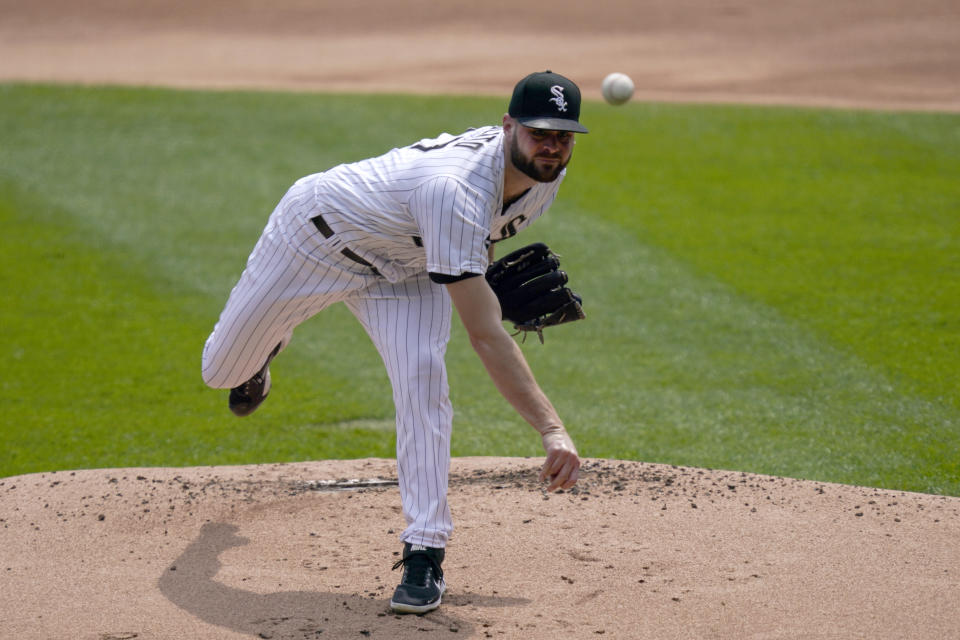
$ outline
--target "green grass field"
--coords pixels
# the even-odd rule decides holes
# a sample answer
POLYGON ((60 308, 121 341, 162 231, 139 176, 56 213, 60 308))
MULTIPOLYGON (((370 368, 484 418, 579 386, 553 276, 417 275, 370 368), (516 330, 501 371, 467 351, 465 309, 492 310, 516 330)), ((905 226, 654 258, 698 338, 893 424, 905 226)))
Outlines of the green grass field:
MULTIPOLYGON (((546 346, 529 339, 523 347, 539 380, 560 410, 583 455, 728 469, 960 496, 960 115, 749 107, 588 103, 582 117, 593 133, 580 138, 560 199, 547 217, 504 249, 541 239, 560 251, 589 319, 548 332, 546 346)), ((505 99, 310 95, 0 85, 0 218, 4 226, 0 350, 5 358, 0 476, 78 468, 238 464, 393 455, 391 394, 383 367, 360 327, 343 307, 331 309, 300 328, 292 345, 273 365, 274 393, 256 415, 240 421, 227 412, 225 392, 206 389, 199 375, 200 350, 271 209, 290 183, 302 175, 446 131, 499 122, 505 99)), ((454 455, 539 455, 539 440, 495 392, 457 325, 448 356, 455 407, 454 455)))

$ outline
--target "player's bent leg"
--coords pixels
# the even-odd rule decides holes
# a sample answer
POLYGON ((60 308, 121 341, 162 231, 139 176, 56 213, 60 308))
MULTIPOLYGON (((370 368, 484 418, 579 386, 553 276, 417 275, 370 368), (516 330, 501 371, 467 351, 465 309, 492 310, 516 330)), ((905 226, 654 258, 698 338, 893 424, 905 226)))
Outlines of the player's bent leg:
POLYGON ((277 345, 281 345, 280 350, 288 343, 292 335, 293 327, 282 321, 289 303, 289 277, 285 275, 290 260, 289 251, 274 235, 265 233, 258 242, 239 281, 234 287, 217 323, 204 345, 202 361, 202 376, 205 383, 212 388, 229 389, 247 382, 264 367, 277 345))
POLYGON ((297 326, 326 307, 341 300, 352 291, 365 287, 370 279, 341 269, 342 255, 332 253, 322 242, 314 242, 319 233, 309 221, 303 222, 295 214, 310 203, 312 191, 296 184, 279 203, 250 257, 240 280, 233 289, 222 313, 204 348, 202 362, 202 377, 209 387, 231 389, 229 406, 236 415, 248 415, 263 401, 270 389, 269 365, 271 360, 289 343, 297 326), (279 226, 286 218, 301 226, 281 232, 279 226))
POLYGON ((212 388, 230 389, 245 383, 261 370, 278 344, 283 349, 289 341, 296 325, 305 318, 292 318, 297 299, 314 291, 305 286, 312 272, 309 257, 288 243, 280 227, 282 222, 310 206, 312 191, 304 185, 295 184, 287 192, 274 209, 264 230, 249 257, 242 275, 234 287, 215 327, 204 346, 202 361, 202 376, 205 383, 212 388))

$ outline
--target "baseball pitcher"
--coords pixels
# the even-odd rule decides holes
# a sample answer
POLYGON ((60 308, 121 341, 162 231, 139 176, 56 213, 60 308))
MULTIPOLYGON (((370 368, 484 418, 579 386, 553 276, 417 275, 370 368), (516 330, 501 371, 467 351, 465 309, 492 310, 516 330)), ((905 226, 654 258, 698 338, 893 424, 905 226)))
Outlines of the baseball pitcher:
POLYGON ((327 307, 342 301, 360 322, 381 354, 391 382, 396 410, 398 476, 406 528, 401 535, 403 576, 390 602, 396 612, 424 613, 439 606, 445 585, 442 563, 453 525, 447 499, 452 411, 444 359, 455 307, 473 347, 500 392, 541 437, 546 456, 540 475, 551 491, 571 488, 577 482, 580 463, 576 449, 555 409, 538 384, 504 321, 509 320, 515 331, 534 331, 542 338, 543 328, 583 318, 581 299, 566 287, 567 279, 556 256, 543 244, 530 245, 494 262, 493 244, 517 234, 543 214, 555 200, 573 151, 576 133, 588 133, 579 122, 580 91, 570 79, 548 71, 528 75, 517 84, 501 124, 422 140, 374 158, 340 166, 301 178, 287 191, 271 215, 203 350, 202 374, 207 386, 230 390, 229 407, 238 417, 250 414, 266 399, 271 387, 269 365, 290 343, 295 327, 327 307))

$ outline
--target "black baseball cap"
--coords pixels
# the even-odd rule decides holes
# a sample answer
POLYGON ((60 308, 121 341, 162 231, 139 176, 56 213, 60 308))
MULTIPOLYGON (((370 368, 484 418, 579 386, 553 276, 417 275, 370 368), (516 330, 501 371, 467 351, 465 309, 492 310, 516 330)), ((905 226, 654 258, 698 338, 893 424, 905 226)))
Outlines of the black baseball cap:
POLYGON ((508 114, 523 125, 530 128, 588 133, 587 129, 579 123, 581 96, 578 86, 565 77, 548 70, 530 74, 516 84, 509 106, 508 114))

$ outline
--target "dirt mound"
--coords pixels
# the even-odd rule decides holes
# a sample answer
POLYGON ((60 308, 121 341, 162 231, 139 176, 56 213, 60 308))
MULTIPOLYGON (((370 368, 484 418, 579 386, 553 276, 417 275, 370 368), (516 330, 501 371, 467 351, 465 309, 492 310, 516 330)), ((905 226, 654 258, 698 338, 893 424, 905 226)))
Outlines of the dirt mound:
POLYGON ((106 639, 135 638, 379 638, 466 637, 489 638, 605 637, 622 638, 960 638, 960 499, 801 481, 766 476, 619 461, 587 460, 581 483, 568 493, 546 494, 536 481, 537 459, 454 459, 449 497, 457 524, 445 565, 449 587, 442 608, 426 616, 395 616, 386 604, 400 576, 389 571, 398 554, 403 526, 393 461, 375 459, 241 467, 100 470, 37 474, 0 480, 0 565, 5 587, 0 593, 4 637, 106 639))

